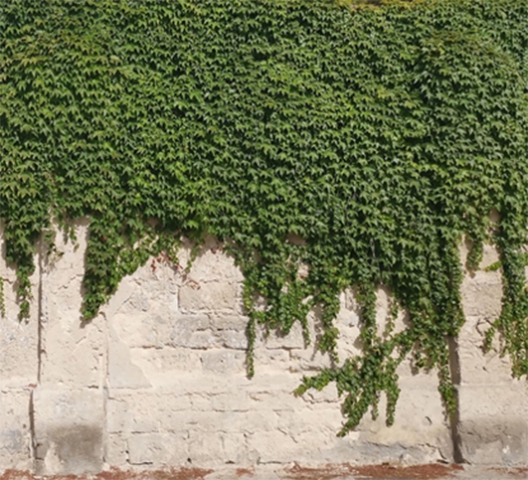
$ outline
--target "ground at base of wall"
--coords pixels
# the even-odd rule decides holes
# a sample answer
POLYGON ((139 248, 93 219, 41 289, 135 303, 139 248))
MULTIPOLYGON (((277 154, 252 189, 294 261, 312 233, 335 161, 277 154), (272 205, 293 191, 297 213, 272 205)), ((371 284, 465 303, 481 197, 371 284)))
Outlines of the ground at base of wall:
POLYGON ((239 468, 232 466, 214 470, 195 468, 187 468, 150 471, 129 471, 113 469, 94 475, 36 476, 28 472, 9 470, 0 475, 0 480, 164 480, 320 480, 358 480, 362 479, 381 480, 478 480, 513 480, 528 479, 528 467, 487 467, 433 464, 405 466, 397 466, 388 464, 359 466, 346 464, 336 465, 329 465, 317 468, 306 467, 296 464, 290 467, 271 465, 259 466, 255 468, 239 468))

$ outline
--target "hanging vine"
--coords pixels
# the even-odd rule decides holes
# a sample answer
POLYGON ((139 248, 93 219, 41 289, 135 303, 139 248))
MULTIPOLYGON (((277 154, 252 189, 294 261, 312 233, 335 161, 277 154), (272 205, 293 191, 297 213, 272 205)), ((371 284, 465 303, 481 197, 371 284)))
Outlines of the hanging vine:
POLYGON ((308 339, 306 317, 311 308, 320 306, 323 332, 316 345, 334 359, 335 367, 303 380, 298 393, 334 382, 344 398, 343 411, 347 418, 340 434, 353 429, 372 405, 375 411, 382 391, 388 398, 387 422, 392 423, 398 394, 397 367, 410 354, 419 368, 439 370, 440 392, 450 409, 455 400, 449 372, 447 340, 457 334, 464 320, 459 293, 463 271, 457 248, 465 235, 475 244, 469 260, 477 268, 484 241, 494 242, 500 250, 504 289, 502 313, 488 333, 488 344, 496 330, 504 336, 504 352, 512 357, 514 376, 528 373, 528 299, 525 289, 523 246, 526 242, 528 207, 527 117, 528 7, 527 0, 429 0, 372 2, 366 5, 326 0, 13 0, 0 5, 0 215, 4 223, 7 261, 17 265, 20 317, 27 317, 35 243, 54 217, 63 222, 86 215, 91 218, 84 283, 84 318, 91 319, 117 288, 121 278, 163 251, 176 251, 181 235, 199 241, 207 233, 222 239, 244 273, 244 304, 248 315, 249 373, 253 374, 253 343, 258 325, 288 333, 295 322, 301 322, 308 339), (338 295, 349 286, 355 286, 361 307, 362 355, 340 360, 336 354, 338 295), (409 311, 409 328, 378 337, 375 320, 375 289, 382 284, 390 289, 400 307, 409 311), (488 221, 492 208, 501 214, 497 226, 488 221), (255 309, 255 298, 265 298, 265 309, 255 309), (300 264, 310 267, 307 276, 297 275, 300 264), (304 241, 291 242, 292 234, 304 241))

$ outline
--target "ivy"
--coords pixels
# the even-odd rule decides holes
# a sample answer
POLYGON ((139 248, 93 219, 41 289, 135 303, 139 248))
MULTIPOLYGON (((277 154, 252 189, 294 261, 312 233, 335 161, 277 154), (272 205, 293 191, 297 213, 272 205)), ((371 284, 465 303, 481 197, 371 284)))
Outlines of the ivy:
POLYGON ((503 335, 503 354, 511 355, 515 377, 528 373, 528 302, 524 273, 528 207, 527 117, 528 7, 527 0, 433 0, 366 2, 319 0, 50 0, 13 0, 0 5, 0 214, 4 223, 7 261, 17 266, 21 318, 28 316, 35 243, 43 234, 52 249, 51 217, 67 227, 69 220, 88 215, 91 219, 84 280, 84 318, 89 321, 115 291, 124 275, 132 273, 152 255, 173 261, 182 235, 199 243, 206 233, 219 237, 244 273, 244 305, 248 314, 248 372, 253 374, 253 345, 258 327, 287 334, 295 322, 301 322, 308 343, 307 313, 317 306, 321 328, 316 347, 329 354, 334 366, 302 381, 297 393, 335 383, 344 400, 343 435, 355 427, 371 406, 375 415, 382 391, 388 398, 387 421, 392 423, 399 392, 397 368, 410 355, 417 368, 438 370, 440 392, 450 412, 456 402, 448 364, 448 340, 457 335, 464 320, 459 293, 463 272, 457 247, 465 236, 474 244, 468 264, 477 269, 484 242, 493 242, 500 251, 504 290, 502 313, 486 336, 488 347, 496 331, 503 335), (361 308, 361 356, 339 360, 336 349, 339 333, 335 325, 340 291, 353 286, 361 308), (408 311, 409 327, 399 332, 390 325, 380 337, 375 320, 375 291, 381 285, 391 290, 396 307, 408 311), (498 224, 489 221, 491 211, 499 212, 498 224))

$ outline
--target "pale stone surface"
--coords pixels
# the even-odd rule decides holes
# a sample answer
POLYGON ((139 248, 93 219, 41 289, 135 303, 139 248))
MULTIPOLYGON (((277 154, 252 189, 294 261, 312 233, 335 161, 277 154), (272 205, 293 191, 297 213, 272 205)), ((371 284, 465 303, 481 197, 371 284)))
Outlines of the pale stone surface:
MULTIPOLYGON (((0 222, 0 267, 0 278, 3 282, 3 294, 5 305, 5 315, 0 314, 0 388, 14 388, 18 389, 37 382, 38 370, 38 325, 40 304, 39 291, 41 270, 40 265, 40 255, 35 255, 35 273, 30 277, 31 287, 31 295, 33 300, 30 304, 30 318, 22 321, 18 320, 19 307, 17 303, 17 286, 16 271, 13 265, 7 265, 5 258, 5 246, 3 242, 3 224, 0 222)), ((41 248, 40 243, 36 246, 37 250, 41 248)))
MULTIPOLYGON (((499 272, 479 271, 473 274, 466 274, 463 287, 463 302, 466 319, 458 338, 460 373, 458 431, 461 443, 461 453, 464 460, 474 464, 500 464, 511 465, 528 463, 528 392, 525 380, 513 380, 511 374, 511 363, 507 356, 501 357, 499 341, 495 339, 492 350, 486 353, 483 350, 484 338, 486 332, 499 313, 502 293, 502 286, 499 272)), ((483 268, 498 261, 498 254, 492 247, 485 246, 482 264, 483 268)))
POLYGON ((30 403, 31 389, 20 390, 12 388, 0 391, 0 473, 5 469, 11 468, 24 470, 32 467, 31 452, 32 447, 31 443, 30 420, 29 414, 30 410, 30 403))
POLYGON ((67 241, 58 233, 55 240, 57 249, 61 254, 60 258, 51 257, 47 262, 43 262, 40 294, 42 305, 41 309, 42 349, 40 382, 46 384, 69 384, 72 388, 91 387, 102 387, 104 380, 104 371, 107 337, 106 326, 102 315, 98 316, 86 325, 81 322, 82 288, 82 281, 84 270, 84 254, 86 249, 88 232, 87 221, 78 223, 76 230, 77 242, 67 241))
MULTIPOLYGON (((286 337, 271 331, 268 338, 259 330, 255 351, 255 377, 246 378, 246 323, 241 300, 241 272, 212 238, 199 251, 188 273, 184 270, 190 258, 190 247, 185 243, 179 255, 179 266, 152 260, 122 281, 117 291, 93 321, 82 327, 80 314, 87 222, 78 222, 77 245, 56 237, 62 256, 43 263, 33 280, 35 296, 31 322, 19 324, 13 294, 7 291, 7 316, 0 323, 0 469, 33 467, 42 475, 92 472, 111 467, 144 469, 186 466, 220 468, 227 463, 243 467, 290 464, 294 462, 308 466, 348 462, 371 463, 389 462, 416 463, 454 460, 452 434, 459 433, 462 458, 471 463, 515 464, 528 462, 527 418, 528 397, 524 383, 511 380, 509 358, 500 358, 496 350, 485 355, 480 348, 484 333, 500 309, 501 285, 499 273, 479 271, 465 277, 462 294, 468 320, 458 337, 458 351, 452 355, 460 374, 457 432, 452 432, 439 396, 436 372, 415 374, 409 360, 398 368, 401 390, 394 427, 385 426, 385 398, 381 398, 380 415, 375 421, 367 415, 356 430, 342 439, 335 436, 344 422, 335 385, 297 397, 293 395, 303 375, 310 376, 331 365, 329 357, 317 351, 318 313, 316 309, 308 316, 312 342, 307 348, 298 323, 286 337)), ((350 288, 341 294, 341 310, 335 323, 340 329, 338 352, 340 362, 360 352, 358 307, 350 288)), ((380 288, 377 293, 378 335, 384 335, 390 312, 390 292, 380 288)), ((0 260, 0 273, 10 288, 15 275, 0 260)), ((483 265, 494 263, 497 253, 486 247, 483 265)), ((400 311, 395 323, 396 332, 406 326, 405 313, 400 311)))
POLYGON ((34 410, 35 450, 36 470, 38 474, 50 475, 94 473, 100 471, 103 465, 104 433, 105 416, 104 407, 104 392, 98 389, 89 389, 75 390, 71 388, 60 389, 56 388, 50 389, 39 385, 35 391, 33 405, 34 410))

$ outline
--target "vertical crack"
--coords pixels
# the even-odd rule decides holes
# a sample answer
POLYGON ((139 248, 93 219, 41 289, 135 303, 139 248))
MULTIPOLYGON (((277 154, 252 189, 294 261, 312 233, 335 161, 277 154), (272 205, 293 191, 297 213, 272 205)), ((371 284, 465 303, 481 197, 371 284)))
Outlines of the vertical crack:
POLYGON ((30 440, 30 454, 32 458, 35 468, 38 457, 38 446, 36 441, 35 426, 34 401, 34 390, 32 390, 30 394, 29 403, 29 418, 30 440))
POLYGON ((44 261, 44 253, 45 243, 42 237, 39 242, 39 247, 37 252, 38 260, 36 264, 38 271, 38 287, 37 310, 37 350, 36 354, 37 366, 36 384, 29 385, 32 389, 29 401, 29 419, 30 431, 31 451, 35 469, 38 461, 38 444, 36 435, 35 420, 34 397, 35 388, 40 384, 41 380, 42 368, 43 338, 42 325, 44 312, 43 301, 43 283, 44 261))
POLYGON ((40 385, 42 369, 42 354, 43 350, 42 339, 42 325, 44 313, 43 298, 43 282, 44 260, 44 255, 45 241, 41 237, 38 255, 39 256, 38 267, 39 271, 38 288, 38 307, 37 330, 37 383, 40 385))
POLYGON ((449 360, 449 364, 451 376, 455 389, 456 411, 450 415, 450 421, 451 437, 453 449, 453 456, 455 463, 466 463, 462 453, 462 443, 459 431, 460 419, 460 405, 459 390, 461 382, 461 370, 459 352, 458 337, 452 336, 448 338, 449 360))

